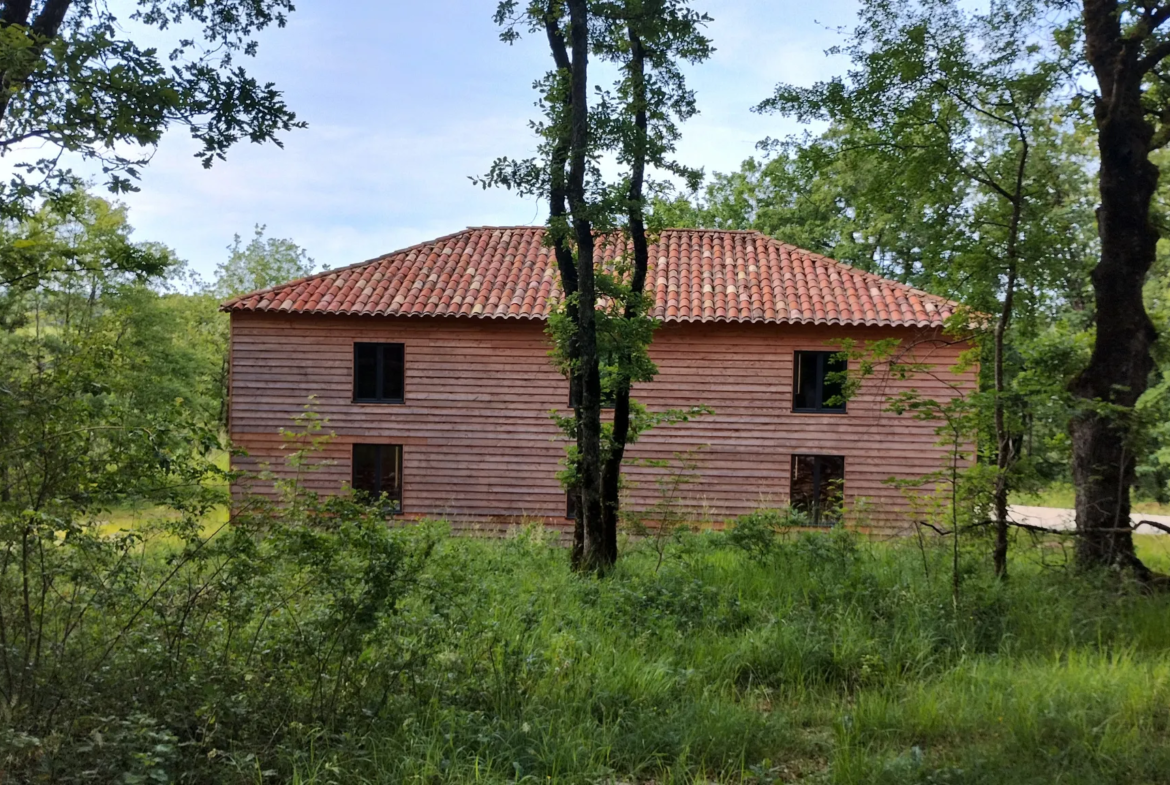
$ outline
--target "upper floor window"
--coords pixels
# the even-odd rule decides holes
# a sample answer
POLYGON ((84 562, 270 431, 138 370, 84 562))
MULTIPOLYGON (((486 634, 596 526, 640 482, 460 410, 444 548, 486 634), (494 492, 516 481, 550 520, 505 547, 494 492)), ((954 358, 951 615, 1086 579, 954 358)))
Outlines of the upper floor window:
POLYGON ((354 371, 353 400, 357 402, 404 403, 404 343, 354 343, 354 371))
POLYGON ((831 525, 841 519, 845 473, 845 459, 841 456, 807 455, 792 455, 790 498, 791 506, 806 513, 813 525, 831 525))
POLYGON ((351 487, 356 491, 362 492, 374 498, 384 497, 389 504, 391 513, 400 513, 402 509, 402 469, 403 449, 401 445, 372 444, 354 444, 352 454, 352 472, 351 487))
POLYGON ((846 405, 843 396, 844 390, 843 379, 829 377, 844 373, 848 364, 834 352, 824 351, 796 351, 794 361, 794 377, 793 412, 804 412, 845 413, 846 405))

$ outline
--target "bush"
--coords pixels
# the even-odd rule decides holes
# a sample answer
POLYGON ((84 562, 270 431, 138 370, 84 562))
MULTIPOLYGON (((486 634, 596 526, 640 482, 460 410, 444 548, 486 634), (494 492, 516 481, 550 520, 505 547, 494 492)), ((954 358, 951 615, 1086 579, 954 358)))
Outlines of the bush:
POLYGON ((105 537, 98 526, 71 525, 34 515, 0 522, 0 641, 0 676, 9 729, 0 739, 0 769, 13 778, 62 782, 111 782, 121 776, 130 780, 216 779, 224 768, 247 769, 258 756, 297 744, 297 728, 311 728, 334 736, 362 730, 385 709, 406 651, 393 630, 403 599, 414 590, 438 538, 432 527, 392 531, 373 510, 339 497, 324 499, 305 494, 283 509, 257 501, 209 534, 191 519, 163 520, 135 531, 105 537))
POLYGON ((805 513, 790 507, 782 510, 776 509, 761 509, 736 518, 726 535, 728 542, 756 558, 766 558, 772 554, 780 536, 795 528, 811 525, 809 519, 805 513))
POLYGON ((1159 781, 1170 734, 1166 711, 1170 599, 1088 580, 1020 556, 1005 586, 978 550, 963 554, 964 581, 958 603, 951 597, 949 544, 873 543, 843 529, 777 536, 776 517, 758 515, 746 525, 769 531, 764 550, 718 533, 687 534, 667 561, 651 548, 628 552, 605 580, 574 575, 565 552, 536 527, 504 540, 451 538, 440 523, 389 529, 376 511, 343 498, 319 499, 292 485, 282 506, 252 499, 217 531, 182 516, 116 536, 46 520, 6 522, 0 547, 4 646, 0 773, 5 782, 640 782, 947 782, 1042 781, 1054 771, 1069 782, 1159 781))

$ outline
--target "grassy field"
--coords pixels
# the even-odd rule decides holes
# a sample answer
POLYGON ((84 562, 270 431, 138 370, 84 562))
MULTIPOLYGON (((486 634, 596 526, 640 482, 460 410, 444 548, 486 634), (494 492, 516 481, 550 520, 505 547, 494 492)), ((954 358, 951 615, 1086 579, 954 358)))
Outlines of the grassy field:
MULTIPOLYGON (((447 540, 434 566, 438 582, 452 582, 462 628, 440 646, 422 679, 438 689, 423 701, 405 700, 394 721, 365 737, 357 748, 296 765, 297 781, 529 782, 1134 783, 1170 782, 1170 601, 1085 583, 1056 566, 1052 547, 1020 552, 1006 587, 991 580, 975 551, 964 561, 964 583, 956 605, 952 597, 945 547, 920 551, 909 543, 869 544, 842 534, 801 536, 763 552, 745 552, 720 535, 688 536, 671 548, 659 570, 656 555, 637 545, 606 580, 579 579, 566 570, 564 553, 530 536, 507 542, 447 540)), ((424 615, 435 611, 426 603, 411 612, 424 615)))
MULTIPOLYGON (((685 533, 668 542, 662 560, 650 540, 623 542, 620 564, 606 579, 577 577, 551 535, 533 527, 504 540, 448 536, 441 522, 388 531, 379 520, 336 528, 350 512, 328 507, 312 527, 296 521, 261 538, 226 529, 222 549, 155 591, 156 577, 174 575, 178 547, 166 537, 128 571, 120 557, 109 562, 126 600, 103 596, 111 580, 101 577, 95 597, 105 608, 88 634, 101 641, 126 622, 125 644, 88 671, 77 659, 42 666, 70 695, 71 713, 37 714, 33 705, 22 724, 0 724, 0 780, 57 782, 138 781, 348 783, 1078 783, 1170 783, 1170 598, 1108 576, 1076 576, 1064 564, 1068 551, 1058 540, 1017 542, 1007 584, 990 575, 989 543, 972 539, 962 553, 959 594, 953 592, 949 542, 871 542, 843 530, 778 536, 745 526, 727 533, 685 533)), ((1138 546, 1152 566, 1170 574, 1170 537, 1142 536, 1138 546)), ((138 517, 107 523, 133 529, 138 517)), ((87 570, 97 552, 83 550, 87 570)))
MULTIPOLYGON (((1039 493, 1033 494, 1014 494, 1012 500, 1013 504, 1073 509, 1075 502, 1075 493, 1073 487, 1066 483, 1055 483, 1039 493)), ((1148 500, 1134 499, 1132 503, 1132 508, 1135 513, 1143 513, 1157 515, 1170 515, 1170 505, 1148 500)))

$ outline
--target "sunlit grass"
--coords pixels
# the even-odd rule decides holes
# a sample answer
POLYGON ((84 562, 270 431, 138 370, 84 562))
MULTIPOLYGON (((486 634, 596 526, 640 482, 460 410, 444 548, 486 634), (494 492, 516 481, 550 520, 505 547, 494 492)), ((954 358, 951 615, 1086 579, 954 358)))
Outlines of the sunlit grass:
POLYGON ((1151 568, 1164 574, 1170 574, 1170 535, 1139 534, 1134 536, 1135 545, 1139 558, 1151 568))
MULTIPOLYGON (((1075 508, 1075 492, 1070 483, 1055 483, 1039 493, 1033 494, 1013 494, 1011 500, 1013 504, 1070 509, 1075 508)), ((1134 499, 1132 503, 1132 508, 1135 513, 1143 513, 1157 515, 1170 515, 1170 504, 1165 504, 1150 500, 1134 499)))
MULTIPOLYGON (((949 540, 873 542, 840 530, 797 533, 748 553, 726 531, 683 535, 668 542, 662 563, 648 540, 623 539, 618 567, 603 580, 574 575, 553 536, 534 525, 507 538, 439 537, 418 584, 403 590, 394 614, 364 655, 390 671, 394 690, 361 706, 359 729, 333 736, 321 728, 296 731, 279 751, 259 750, 256 763, 291 782, 577 783, 890 783, 1170 783, 1170 598, 1107 576, 1081 576, 1068 569, 1057 535, 1036 541, 1020 536, 1013 545, 1010 580, 1003 584, 990 575, 990 542, 971 537, 963 550, 960 593, 953 595, 949 540)), ((1138 551, 1154 569, 1170 573, 1170 536, 1138 535, 1138 551)), ((142 527, 157 511, 145 508, 120 510, 102 525, 112 530, 142 527)), ((224 781, 259 782, 250 769, 224 781)), ((222 507, 207 519, 210 527, 227 519, 222 507)), ((400 532, 421 541, 427 525, 400 532)), ((264 689, 291 690, 277 680, 264 689)))

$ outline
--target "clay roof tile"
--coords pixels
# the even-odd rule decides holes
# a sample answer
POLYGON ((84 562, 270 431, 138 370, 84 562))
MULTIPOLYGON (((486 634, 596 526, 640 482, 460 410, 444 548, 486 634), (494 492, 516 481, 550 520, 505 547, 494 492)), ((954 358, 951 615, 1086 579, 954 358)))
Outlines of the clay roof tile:
MULTIPOLYGON (((665 230, 651 247, 647 288, 654 296, 653 316, 664 321, 750 321, 941 326, 955 311, 957 304, 780 242, 759 233, 718 230, 665 230)), ((539 227, 475 227, 358 264, 243 295, 224 303, 223 310, 390 315, 452 315, 485 318, 545 318, 561 297, 554 254, 544 244, 544 229, 539 227)), ((631 250, 623 238, 601 238, 596 247, 606 264, 631 250)))

